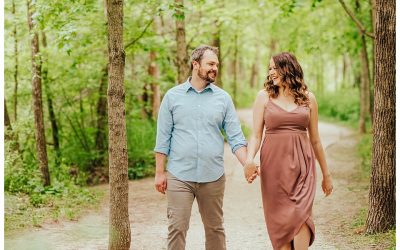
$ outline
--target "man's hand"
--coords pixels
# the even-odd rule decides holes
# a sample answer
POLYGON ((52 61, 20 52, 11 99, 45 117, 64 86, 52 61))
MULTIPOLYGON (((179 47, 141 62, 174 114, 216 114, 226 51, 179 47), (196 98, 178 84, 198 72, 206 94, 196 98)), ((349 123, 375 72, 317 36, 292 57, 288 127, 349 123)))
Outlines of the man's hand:
POLYGON ((248 182, 248 183, 252 183, 259 173, 259 169, 254 162, 249 162, 251 163, 246 163, 244 167, 244 171, 245 177, 248 182))
POLYGON ((163 172, 157 173, 156 171, 155 178, 155 187, 157 191, 163 194, 165 194, 165 193, 167 186, 167 180, 165 172, 163 172))

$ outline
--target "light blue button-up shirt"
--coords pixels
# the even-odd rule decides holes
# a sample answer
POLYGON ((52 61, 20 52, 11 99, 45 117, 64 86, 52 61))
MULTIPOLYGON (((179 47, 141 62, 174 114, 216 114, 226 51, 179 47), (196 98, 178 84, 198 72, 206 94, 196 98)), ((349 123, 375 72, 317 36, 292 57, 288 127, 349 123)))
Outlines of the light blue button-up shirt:
POLYGON ((224 138, 220 130, 223 129, 227 136, 227 140, 231 148, 233 153, 239 148, 247 145, 245 138, 242 132, 240 122, 235 111, 234 105, 231 98, 227 92, 211 83, 205 89, 200 92, 196 91, 192 86, 189 78, 186 82, 170 89, 165 95, 162 101, 158 115, 156 145, 154 151, 168 155, 167 170, 177 178, 183 181, 188 181, 201 183, 214 181, 220 178, 224 173, 223 161, 224 145, 224 138))

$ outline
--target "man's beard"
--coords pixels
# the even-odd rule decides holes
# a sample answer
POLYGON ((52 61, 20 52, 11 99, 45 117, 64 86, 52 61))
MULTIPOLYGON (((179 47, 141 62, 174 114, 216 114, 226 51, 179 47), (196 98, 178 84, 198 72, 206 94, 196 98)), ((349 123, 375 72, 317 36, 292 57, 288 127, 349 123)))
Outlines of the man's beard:
POLYGON ((210 70, 206 72, 203 75, 203 70, 200 68, 198 72, 198 75, 200 78, 208 83, 214 82, 217 76, 218 72, 214 70, 210 70), (210 76, 211 74, 211 78, 210 76))

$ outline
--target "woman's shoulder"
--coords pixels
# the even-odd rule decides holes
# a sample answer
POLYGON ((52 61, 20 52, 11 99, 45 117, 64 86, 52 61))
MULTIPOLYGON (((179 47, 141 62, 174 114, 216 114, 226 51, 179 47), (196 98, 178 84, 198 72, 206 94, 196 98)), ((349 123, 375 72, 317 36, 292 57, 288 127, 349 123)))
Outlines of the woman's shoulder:
POLYGON ((256 104, 265 105, 268 101, 268 94, 266 90, 265 89, 261 89, 263 90, 260 90, 257 94, 255 102, 256 104))
POLYGON ((310 91, 307 90, 305 93, 308 97, 310 100, 311 101, 315 101, 316 99, 315 95, 310 91))
POLYGON ((257 98, 267 98, 268 96, 268 94, 266 90, 265 89, 261 89, 257 94, 257 98))

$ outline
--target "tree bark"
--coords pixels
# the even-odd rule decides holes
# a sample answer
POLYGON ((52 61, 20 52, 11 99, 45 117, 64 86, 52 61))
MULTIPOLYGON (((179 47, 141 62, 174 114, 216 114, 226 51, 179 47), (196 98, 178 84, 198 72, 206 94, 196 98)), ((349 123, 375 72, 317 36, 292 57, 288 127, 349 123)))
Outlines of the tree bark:
POLYGON ((106 134, 107 122, 107 88, 108 70, 108 66, 102 69, 102 76, 100 82, 98 94, 99 94, 96 111, 97 117, 97 123, 95 137, 95 147, 97 156, 93 163, 94 167, 101 166, 104 164, 106 154, 107 150, 106 134))
POLYGON ((368 118, 370 114, 370 79, 367 50, 366 45, 365 35, 360 33, 362 41, 362 46, 360 54, 361 68, 361 74, 360 97, 360 112, 359 129, 360 133, 364 134, 366 131, 366 127, 365 125, 368 118))
MULTIPOLYGON (((17 114, 18 94, 18 84, 19 86, 18 77, 18 70, 19 66, 18 59, 18 44, 17 29, 17 25, 18 24, 14 23, 13 31, 14 41, 14 58, 15 62, 14 79, 15 84, 14 86, 13 101, 14 101, 13 105, 14 121, 17 121, 17 114)), ((14 0, 12 2, 12 13, 14 17, 14 19, 16 19, 15 2, 14 0)))
MULTIPOLYGON (((52 93, 49 86, 48 75, 47 58, 47 54, 42 56, 42 75, 43 83, 46 94, 48 107, 49 117, 51 124, 54 150, 56 154, 55 161, 56 166, 60 165, 61 156, 61 152, 59 140, 59 131, 53 105, 52 93)), ((42 32, 42 42, 43 48, 47 48, 47 41, 46 36, 44 32, 42 32)))
POLYGON ((384 232, 395 227, 396 217, 396 204, 395 189, 396 185, 395 164, 396 150, 395 137, 395 95, 396 91, 395 66, 395 0, 376 0, 375 47, 375 56, 376 60, 375 69, 374 113, 373 136, 373 148, 371 176, 371 181, 369 195, 369 208, 366 223, 366 233, 373 233, 384 232))
POLYGON ((343 66, 342 70, 343 68, 342 77, 343 75, 342 80, 341 89, 347 88, 345 87, 348 85, 349 81, 347 76, 349 69, 348 71, 348 66, 347 57, 345 53, 343 56, 343 66))
POLYGON ((10 133, 12 130, 12 128, 8 112, 5 98, 4 101, 4 126, 5 130, 7 130, 10 132, 5 133, 5 140, 10 140, 12 139, 12 135, 11 137, 10 133))
POLYGON ((182 83, 186 81, 189 74, 188 56, 187 49, 185 34, 185 13, 183 12, 184 4, 183 0, 175 0, 176 16, 176 34, 177 54, 178 84, 182 83))
POLYGON ((218 19, 214 21, 216 29, 215 30, 213 34, 212 46, 216 47, 219 49, 219 53, 218 57, 219 61, 218 72, 217 78, 215 84, 221 88, 223 88, 222 75, 222 64, 223 66, 222 59, 221 40, 221 36, 220 38, 221 32, 221 23, 219 23, 218 19))
MULTIPOLYGON (((374 101, 374 80, 373 80, 375 76, 375 40, 373 40, 372 43, 372 49, 373 53, 372 60, 372 65, 370 87, 370 106, 369 108, 371 120, 371 121, 373 125, 373 115, 374 105, 373 107, 374 101)), ((376 10, 376 0, 370 0, 371 7, 370 12, 371 10, 371 14, 372 30, 373 34, 375 34, 375 30, 376 10)))
POLYGON ((250 81, 250 87, 252 88, 256 87, 258 79, 259 69, 258 71, 259 61, 259 52, 258 54, 259 49, 259 45, 257 42, 256 48, 256 52, 255 59, 252 66, 250 81))
POLYGON ((108 89, 107 93, 108 97, 108 105, 109 143, 109 164, 110 186, 110 215, 109 238, 109 250, 125 250, 130 248, 131 236, 128 208, 128 187, 128 164, 125 109, 124 73, 125 59, 125 55, 123 43, 123 0, 107 0, 108 36, 108 50, 109 66, 108 89))
POLYGON ((32 34, 31 39, 31 49, 32 71, 32 86, 33 108, 34 113, 35 133, 36 143, 37 157, 39 162, 40 170, 42 174, 42 180, 44 186, 50 186, 50 176, 48 166, 48 159, 47 154, 45 134, 43 114, 42 98, 41 79, 41 67, 39 49, 39 40, 37 31, 33 30, 35 29, 32 19, 33 13, 33 6, 31 5, 31 1, 28 1, 27 8, 28 6, 28 24, 30 33, 32 34))
POLYGON ((151 113, 153 119, 156 120, 157 118, 158 113, 160 105, 160 90, 158 82, 158 70, 156 62, 156 52, 155 50, 151 50, 149 56, 149 63, 148 72, 151 77, 151 85, 150 83, 152 96, 151 101, 152 108, 151 113))
MULTIPOLYGON (((153 120, 156 120, 157 118, 160 106, 161 99, 159 81, 159 74, 156 60, 157 54, 156 50, 155 49, 151 49, 149 56, 149 65, 148 72, 151 77, 151 87, 152 99, 151 97, 152 104, 151 102, 152 108, 152 116, 153 120)), ((153 30, 155 34, 158 34, 158 25, 157 20, 154 20, 153 25, 153 30)))
POLYGON ((234 38, 234 58, 232 63, 233 69, 233 101, 236 108, 237 106, 237 87, 238 69, 237 71, 238 65, 238 37, 237 33, 235 33, 234 38))

